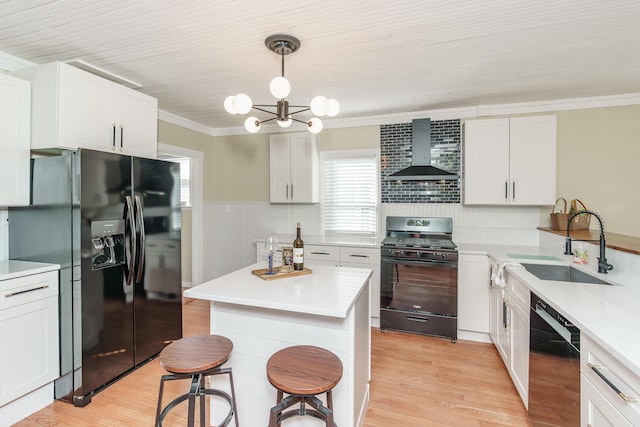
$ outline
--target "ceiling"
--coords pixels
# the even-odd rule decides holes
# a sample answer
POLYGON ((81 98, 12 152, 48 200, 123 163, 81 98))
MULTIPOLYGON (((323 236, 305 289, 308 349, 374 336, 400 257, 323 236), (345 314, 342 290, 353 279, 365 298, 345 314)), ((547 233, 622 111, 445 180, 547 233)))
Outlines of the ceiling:
POLYGON ((158 98, 160 109, 213 129, 231 131, 243 126, 244 118, 224 112, 224 98, 243 91, 259 105, 276 102, 269 93, 269 80, 280 74, 281 58, 264 46, 266 36, 281 33, 293 35, 301 41, 301 50, 285 57, 285 74, 293 87, 288 102, 307 105, 318 94, 341 101, 340 116, 324 120, 327 128, 348 119, 451 108, 633 93, 640 91, 640 1, 634 0, 365 0, 215 0, 0 0, 0 51, 34 63, 79 59, 141 84, 141 91, 158 98))

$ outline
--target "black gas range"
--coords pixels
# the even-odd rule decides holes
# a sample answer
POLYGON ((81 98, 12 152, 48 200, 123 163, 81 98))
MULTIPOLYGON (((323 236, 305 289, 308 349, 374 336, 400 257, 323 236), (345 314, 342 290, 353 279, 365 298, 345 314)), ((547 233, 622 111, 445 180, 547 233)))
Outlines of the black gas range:
POLYGON ((454 343, 457 338, 457 248, 452 239, 452 219, 439 217, 394 217, 386 217, 386 236, 382 242, 381 253, 381 330, 392 329, 422 334, 449 337, 454 343))

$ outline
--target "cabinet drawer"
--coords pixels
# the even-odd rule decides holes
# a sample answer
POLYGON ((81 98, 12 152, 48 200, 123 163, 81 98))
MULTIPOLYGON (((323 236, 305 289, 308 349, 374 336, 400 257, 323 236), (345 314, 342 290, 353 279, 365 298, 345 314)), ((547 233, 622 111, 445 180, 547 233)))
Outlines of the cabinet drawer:
POLYGON ((57 271, 54 271, 45 273, 21 277, 0 282, 0 310, 47 298, 58 294, 57 277, 57 271))
POLYGON ((520 308, 528 313, 530 308, 530 292, 529 288, 517 279, 511 274, 507 273, 507 284, 506 291, 511 295, 514 302, 519 305, 520 308))
POLYGON ((315 260, 332 261, 339 262, 340 256, 339 247, 333 246, 311 245, 305 245, 304 250, 304 257, 305 261, 315 260))
POLYGON ((371 248, 349 247, 340 247, 340 263, 352 263, 373 264, 375 265, 380 263, 380 248, 371 248))
POLYGON ((640 378, 631 371, 586 335, 581 334, 581 372, 596 388, 605 398, 613 404, 619 412, 630 421, 632 425, 640 425, 640 378), (628 397, 626 401, 623 396, 628 397))

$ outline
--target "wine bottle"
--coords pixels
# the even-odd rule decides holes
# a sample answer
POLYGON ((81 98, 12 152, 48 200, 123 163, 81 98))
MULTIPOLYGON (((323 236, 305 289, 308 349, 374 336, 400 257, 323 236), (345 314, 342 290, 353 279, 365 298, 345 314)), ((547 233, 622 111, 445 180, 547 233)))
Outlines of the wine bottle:
POLYGON ((304 243, 300 236, 301 236, 300 231, 300 223, 297 223, 296 238, 293 243, 293 260, 294 270, 303 270, 304 266, 303 267, 304 255, 304 243))

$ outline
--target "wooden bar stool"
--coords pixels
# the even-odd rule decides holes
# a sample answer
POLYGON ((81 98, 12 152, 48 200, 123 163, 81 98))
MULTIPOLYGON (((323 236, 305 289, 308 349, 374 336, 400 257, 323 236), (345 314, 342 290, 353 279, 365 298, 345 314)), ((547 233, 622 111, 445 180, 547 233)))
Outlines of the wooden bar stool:
POLYGON ((307 415, 324 420, 327 427, 334 427, 333 414, 332 390, 338 383, 342 376, 343 368, 340 359, 330 351, 318 347, 301 345, 285 348, 273 354, 269 359, 266 366, 268 380, 277 390, 277 405, 272 408, 270 412, 269 427, 277 427, 283 421, 291 417, 307 415), (326 393, 326 406, 315 396, 322 393, 326 393), (286 409, 296 404, 300 402, 300 407, 285 412, 286 409), (314 409, 306 409, 306 403, 314 409), (290 395, 283 399, 284 392, 290 395))
POLYGON ((205 395, 211 395, 220 397, 228 402, 230 408, 228 414, 219 426, 227 426, 235 415, 235 426, 239 427, 233 381, 231 368, 220 368, 230 357, 233 346, 232 342, 225 337, 217 335, 197 335, 183 338, 168 345, 160 354, 159 358, 161 366, 170 373, 161 377, 155 427, 162 427, 162 422, 170 410, 183 401, 188 400, 188 426, 193 427, 195 419, 195 407, 196 397, 200 397, 200 426, 205 427, 205 395), (191 382, 189 391, 172 400, 165 408, 161 410, 164 385, 165 381, 190 378, 191 382), (231 388, 231 395, 221 390, 206 388, 205 377, 221 374, 228 374, 231 388))

